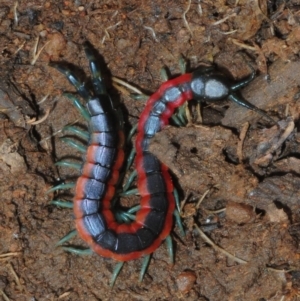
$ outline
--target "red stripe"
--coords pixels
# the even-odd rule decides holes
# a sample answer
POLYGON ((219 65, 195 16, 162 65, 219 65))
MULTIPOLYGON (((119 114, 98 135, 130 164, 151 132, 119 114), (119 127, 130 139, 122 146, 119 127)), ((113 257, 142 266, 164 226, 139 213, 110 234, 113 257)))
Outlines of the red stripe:
MULTIPOLYGON (((138 175, 137 183, 139 192, 141 196, 141 208, 136 215, 136 221, 129 224, 118 224, 115 219, 110 207, 115 190, 115 186, 120 169, 124 160, 124 153, 122 149, 124 142, 124 136, 122 132, 119 133, 120 143, 119 141, 117 159, 112 169, 112 175, 107 184, 107 192, 101 201, 103 208, 101 212, 105 218, 108 228, 118 233, 134 233, 142 227, 151 209, 149 202, 151 195, 147 188, 147 176, 143 168, 143 160, 142 143, 144 139, 144 126, 152 109, 154 103, 161 99, 167 89, 191 82, 191 74, 185 74, 176 78, 163 83, 161 86, 149 99, 144 110, 141 115, 138 125, 138 132, 136 140, 136 168, 138 175)), ((85 229, 82 218, 82 213, 80 209, 80 201, 86 178, 82 175, 77 181, 76 190, 74 201, 74 211, 76 219, 76 227, 79 234, 91 247, 96 253, 102 256, 112 258, 119 261, 126 261, 136 259, 144 255, 151 254, 158 248, 161 243, 169 234, 171 230, 173 222, 173 214, 175 207, 175 202, 173 194, 174 187, 166 165, 161 164, 161 170, 165 183, 167 193, 166 194, 169 205, 165 219, 163 229, 158 238, 154 240, 151 246, 141 251, 133 252, 126 254, 117 254, 112 251, 103 248, 94 242, 90 234, 85 229)), ((192 94, 190 90, 186 90, 175 102, 168 103, 165 111, 161 116, 161 127, 167 125, 171 116, 176 108, 180 106, 187 100, 192 99, 192 94)), ((88 148, 86 157, 88 162, 94 163, 95 145, 91 144, 88 148)), ((88 175, 91 168, 87 162, 83 169, 83 174, 88 175)))

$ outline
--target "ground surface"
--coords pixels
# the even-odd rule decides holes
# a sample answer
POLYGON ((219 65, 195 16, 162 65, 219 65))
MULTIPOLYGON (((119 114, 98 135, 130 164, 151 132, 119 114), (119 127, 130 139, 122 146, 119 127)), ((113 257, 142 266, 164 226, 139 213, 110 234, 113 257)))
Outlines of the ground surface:
MULTIPOLYGON (((300 164, 299 109, 300 63, 298 55, 300 44, 300 1, 209 1, 90 1, 11 1, 1 0, 0 5, 0 179, 1 199, 0 208, 0 299, 7 300, 181 300, 298 300, 300 284, 299 246, 300 240, 300 164), (60 179, 76 179, 76 173, 53 165, 57 160, 72 155, 81 156, 59 139, 63 127, 78 120, 84 126, 83 119, 61 92, 74 90, 63 76, 48 66, 49 61, 65 61, 88 74, 88 65, 80 44, 89 41, 102 56, 107 68, 104 73, 108 81, 112 75, 132 84, 147 93, 155 91, 160 85, 160 68, 168 65, 171 74, 179 74, 178 59, 181 54, 188 60, 192 69, 202 64, 209 65, 213 63, 225 70, 237 81, 251 73, 250 65, 257 71, 258 77, 242 91, 246 99, 264 110, 278 122, 278 127, 256 113, 227 102, 219 104, 204 104, 202 111, 203 123, 194 121, 192 125, 181 128, 169 127, 156 136, 151 147, 153 152, 170 167, 184 203, 182 217, 187 237, 180 237, 178 227, 174 227, 175 264, 170 266, 165 244, 154 253, 143 283, 137 282, 141 260, 130 262, 124 266, 113 289, 109 288, 109 280, 115 265, 114 261, 96 256, 76 256, 55 247, 56 242, 73 228, 72 211, 49 205, 54 194, 46 194, 47 190, 60 179), (236 257, 230 257, 203 239, 195 225, 204 231, 215 244, 236 257), (205 197, 197 210, 194 205, 205 192, 205 197)), ((134 101, 124 92, 110 86, 111 96, 122 105, 127 128, 136 123, 144 106, 143 102, 134 101)), ((78 237, 71 241, 73 245, 85 245, 78 237)), ((125 204, 138 201, 134 198, 120 200, 125 204)))

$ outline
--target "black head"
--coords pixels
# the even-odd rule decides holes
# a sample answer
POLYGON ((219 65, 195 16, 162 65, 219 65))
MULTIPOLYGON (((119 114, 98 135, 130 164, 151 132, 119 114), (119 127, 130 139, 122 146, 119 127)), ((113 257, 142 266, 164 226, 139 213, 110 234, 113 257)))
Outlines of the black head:
POLYGON ((199 100, 216 101, 225 99, 230 93, 230 82, 222 73, 212 70, 198 69, 193 72, 191 84, 191 87, 193 94, 194 99, 199 100))

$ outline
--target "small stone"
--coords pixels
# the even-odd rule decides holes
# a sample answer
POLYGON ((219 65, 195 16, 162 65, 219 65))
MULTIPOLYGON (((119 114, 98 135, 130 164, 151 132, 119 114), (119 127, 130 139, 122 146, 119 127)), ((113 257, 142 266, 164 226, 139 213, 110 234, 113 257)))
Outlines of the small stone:
POLYGON ((244 224, 249 222, 254 219, 256 214, 255 213, 252 206, 246 204, 242 204, 234 202, 229 201, 227 204, 226 209, 226 218, 238 224, 244 224))
POLYGON ((192 271, 185 271, 181 273, 177 276, 176 282, 179 290, 184 293, 188 293, 192 288, 196 280, 196 274, 192 271))

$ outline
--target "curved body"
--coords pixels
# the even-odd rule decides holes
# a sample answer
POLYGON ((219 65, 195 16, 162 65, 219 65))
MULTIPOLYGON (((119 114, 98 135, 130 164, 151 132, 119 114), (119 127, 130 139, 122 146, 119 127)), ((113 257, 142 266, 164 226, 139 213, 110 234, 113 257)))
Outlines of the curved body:
MULTIPOLYGON (((173 222, 173 213, 175 209, 172 180, 167 167, 158 160, 149 150, 150 139, 167 125, 175 109, 181 106, 184 102, 194 98, 200 100, 205 99, 209 101, 218 100, 228 97, 239 104, 263 114, 260 110, 247 102, 237 97, 233 92, 244 86, 253 79, 254 74, 248 79, 232 85, 228 81, 223 74, 214 71, 210 68, 197 70, 193 73, 185 74, 165 82, 160 87, 148 100, 138 123, 138 131, 135 143, 136 153, 135 167, 137 171, 137 185, 141 198, 140 209, 136 214, 136 220, 128 224, 120 224, 116 221, 111 203, 115 192, 115 187, 124 158, 123 146, 124 138, 115 111, 102 81, 96 60, 89 47, 85 45, 85 51, 90 63, 94 90, 92 95, 85 85, 74 76, 69 69, 54 63, 52 65, 67 76, 69 80, 76 88, 78 92, 86 101, 89 124, 89 138, 87 150, 81 173, 76 184, 74 202, 74 212, 77 231, 83 240, 99 255, 122 261, 132 260, 154 252, 162 242, 170 233, 173 222)), ((83 115, 85 109, 80 109, 83 115)))
POLYGON ((138 176, 137 185, 141 196, 140 209, 136 215, 136 220, 129 224, 117 224, 110 203, 114 194, 120 168, 122 164, 124 155, 122 150, 123 136, 116 126, 117 122, 114 118, 114 113, 110 107, 103 108, 102 103, 111 103, 104 97, 93 98, 87 102, 87 107, 92 119, 89 124, 90 132, 90 139, 81 175, 77 181, 74 200, 74 210, 77 229, 82 239, 86 241, 95 252, 102 256, 113 258, 120 261, 132 260, 155 251, 161 243, 169 234, 172 228, 175 205, 172 180, 165 165, 160 163, 148 150, 150 139, 167 124, 175 108, 181 105, 188 99, 193 98, 190 88, 191 74, 186 74, 164 83, 157 92, 150 97, 138 124, 138 132, 136 140, 136 167, 138 176))

